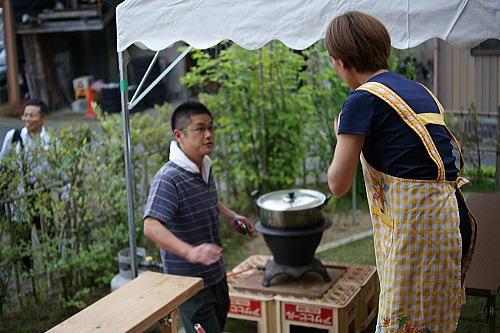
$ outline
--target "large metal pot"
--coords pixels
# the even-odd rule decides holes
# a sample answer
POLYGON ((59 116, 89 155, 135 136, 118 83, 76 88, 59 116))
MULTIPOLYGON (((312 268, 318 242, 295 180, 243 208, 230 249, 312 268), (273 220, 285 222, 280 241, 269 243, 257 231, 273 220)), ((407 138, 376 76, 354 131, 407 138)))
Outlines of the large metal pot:
POLYGON ((259 197, 256 202, 260 209, 261 222, 263 226, 271 228, 286 229, 304 229, 316 227, 324 221, 322 212, 322 208, 328 201, 332 195, 326 195, 318 191, 305 189, 291 189, 272 192, 266 194, 259 197))

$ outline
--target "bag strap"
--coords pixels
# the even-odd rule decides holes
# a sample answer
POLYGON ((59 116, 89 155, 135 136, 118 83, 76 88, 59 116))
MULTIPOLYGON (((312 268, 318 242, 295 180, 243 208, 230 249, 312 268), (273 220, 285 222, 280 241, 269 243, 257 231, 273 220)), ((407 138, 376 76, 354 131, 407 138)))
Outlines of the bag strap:
POLYGON ((22 149, 24 149, 24 144, 22 139, 21 134, 22 129, 20 128, 16 128, 14 132, 11 143, 14 144, 18 141, 22 149))

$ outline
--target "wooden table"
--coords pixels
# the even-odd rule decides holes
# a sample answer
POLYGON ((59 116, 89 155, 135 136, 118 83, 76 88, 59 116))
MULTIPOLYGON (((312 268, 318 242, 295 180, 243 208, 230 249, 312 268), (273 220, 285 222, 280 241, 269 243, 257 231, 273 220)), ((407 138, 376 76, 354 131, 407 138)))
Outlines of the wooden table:
POLYGON ((472 261, 465 281, 466 293, 469 295, 487 297, 487 311, 486 318, 489 328, 490 333, 495 333, 495 306, 496 296, 500 286, 500 194, 492 193, 466 193, 465 198, 468 206, 471 212, 477 220, 477 236, 476 247, 472 261))
POLYGON ((114 332, 141 332, 162 319, 203 288, 203 282, 201 278, 187 277, 151 272, 146 272, 126 285, 109 294, 48 331, 49 332, 114 332))

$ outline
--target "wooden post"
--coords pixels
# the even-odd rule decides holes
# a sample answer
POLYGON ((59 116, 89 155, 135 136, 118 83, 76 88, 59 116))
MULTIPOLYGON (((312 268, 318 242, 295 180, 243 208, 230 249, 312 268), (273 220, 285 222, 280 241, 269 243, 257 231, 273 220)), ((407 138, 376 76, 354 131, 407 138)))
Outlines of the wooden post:
POLYGON ((496 168, 495 179, 496 189, 500 189, 500 105, 498 106, 497 107, 497 134, 496 155, 496 168))
POLYGON ((34 33, 32 34, 22 34, 22 39, 25 62, 25 75, 30 98, 38 98, 44 101, 48 106, 50 110, 58 108, 68 102, 65 98, 60 84, 57 78, 53 60, 53 53, 51 53, 48 35, 34 33))
POLYGON ((28 85, 30 98, 38 98, 46 102, 50 107, 51 103, 48 88, 48 84, 47 75, 45 71, 43 60, 43 54, 41 49, 40 38, 38 34, 26 34, 22 36, 23 46, 26 62, 27 69, 26 78, 29 82, 28 85))
POLYGON ((160 319, 160 324, 162 331, 162 333, 176 333, 177 331, 177 311, 179 310, 175 309, 177 310, 172 311, 169 315, 161 320, 160 319))
POLYGON ((7 81, 8 101, 13 106, 18 105, 21 101, 19 84, 18 79, 18 70, 17 49, 13 17, 12 0, 3 0, 3 14, 5 41, 7 68, 7 81))

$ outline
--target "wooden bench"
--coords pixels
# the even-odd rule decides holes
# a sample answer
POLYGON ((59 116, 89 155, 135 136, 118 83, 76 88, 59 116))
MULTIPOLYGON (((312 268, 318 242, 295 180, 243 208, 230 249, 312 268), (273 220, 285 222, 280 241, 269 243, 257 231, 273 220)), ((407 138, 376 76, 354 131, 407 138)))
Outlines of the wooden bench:
POLYGON ((488 325, 488 333, 495 333, 495 315, 496 311, 495 306, 496 298, 500 285, 500 194, 492 193, 465 193, 465 199, 471 212, 477 220, 477 239, 475 252, 465 281, 466 295, 481 296, 487 298, 486 311, 486 321, 488 325))
MULTIPOLYGON (((141 332, 172 313, 176 308, 203 288, 203 282, 201 278, 187 277, 151 272, 146 272, 126 285, 109 294, 48 331, 49 332, 82 332, 141 332)), ((171 325, 164 326, 164 332, 176 332, 175 317, 171 325)))

